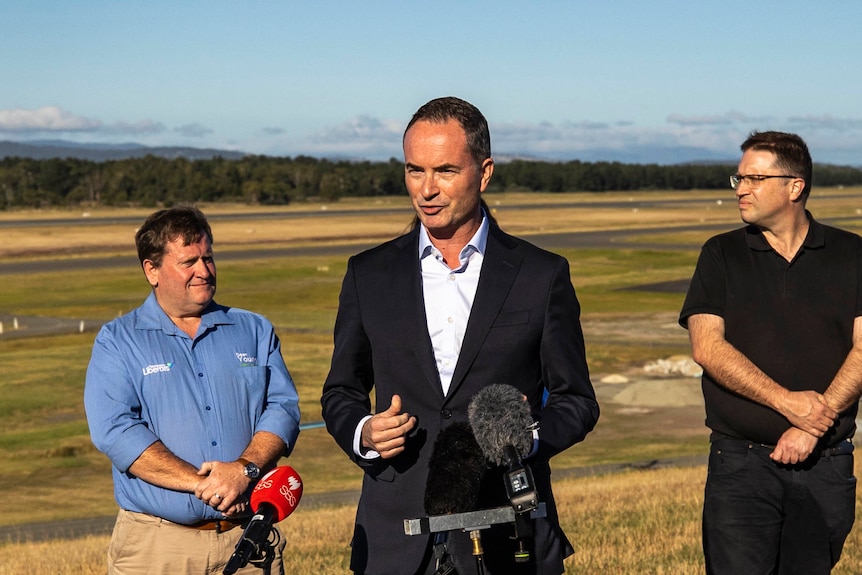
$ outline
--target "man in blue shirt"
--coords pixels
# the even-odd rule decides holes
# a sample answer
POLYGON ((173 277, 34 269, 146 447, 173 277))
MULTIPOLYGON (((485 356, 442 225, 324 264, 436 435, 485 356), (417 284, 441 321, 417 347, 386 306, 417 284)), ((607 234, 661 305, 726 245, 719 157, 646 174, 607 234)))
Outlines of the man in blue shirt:
MULTIPOLYGON (((197 573, 221 573, 243 531, 240 527, 250 513, 248 497, 258 477, 291 452, 298 435, 300 415, 296 390, 282 357, 280 343, 270 322, 258 314, 217 304, 213 299, 216 289, 216 272, 212 249, 212 231, 205 217, 197 208, 185 206, 161 210, 151 215, 136 233, 138 257, 153 292, 139 308, 105 325, 96 338, 86 378, 84 400, 92 441, 112 461, 115 497, 120 509, 108 554, 109 574, 197 573)), ((273 567, 281 571, 282 538, 273 567)), ((247 572, 259 572, 251 564, 247 572)))

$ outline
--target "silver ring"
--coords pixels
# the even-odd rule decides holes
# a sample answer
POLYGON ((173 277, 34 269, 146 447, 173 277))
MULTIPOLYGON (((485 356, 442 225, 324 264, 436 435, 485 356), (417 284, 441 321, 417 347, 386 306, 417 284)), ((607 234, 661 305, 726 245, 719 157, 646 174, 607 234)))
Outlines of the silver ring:
POLYGON ((218 493, 214 494, 213 498, 217 498, 221 499, 221 497, 218 493))

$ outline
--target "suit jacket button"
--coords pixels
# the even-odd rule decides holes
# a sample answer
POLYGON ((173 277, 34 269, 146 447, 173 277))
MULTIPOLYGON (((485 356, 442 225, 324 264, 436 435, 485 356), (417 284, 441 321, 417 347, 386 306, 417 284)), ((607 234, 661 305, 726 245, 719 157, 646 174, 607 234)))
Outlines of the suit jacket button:
POLYGON ((441 415, 444 419, 448 419, 452 417, 452 413, 450 410, 446 409, 445 409, 441 411, 441 415))

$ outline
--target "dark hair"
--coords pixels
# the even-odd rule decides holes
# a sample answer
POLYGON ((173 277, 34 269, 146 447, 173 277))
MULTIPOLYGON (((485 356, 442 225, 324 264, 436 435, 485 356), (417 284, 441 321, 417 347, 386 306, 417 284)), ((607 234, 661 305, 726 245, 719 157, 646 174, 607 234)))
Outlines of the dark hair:
POLYGON ((418 121, 428 121, 434 123, 445 123, 450 120, 456 120, 465 131, 469 152, 478 165, 491 156, 491 146, 489 129, 486 119, 478 109, 470 103, 456 97, 443 97, 429 101, 418 109, 406 127, 404 135, 418 121))
POLYGON ((156 267, 160 267, 167 244, 179 238, 187 245, 198 242, 205 234, 212 243, 213 238, 211 229, 203 213, 194 206, 182 205, 156 211, 148 217, 136 233, 135 239, 138 255, 141 265, 146 260, 151 260, 156 267))
POLYGON ((806 198, 811 191, 812 177, 812 160, 807 145, 801 137, 795 134, 775 131, 767 131, 761 132, 753 131, 741 146, 743 152, 752 149, 758 151, 769 151, 775 154, 777 167, 786 173, 804 179, 805 183, 802 194, 806 198))

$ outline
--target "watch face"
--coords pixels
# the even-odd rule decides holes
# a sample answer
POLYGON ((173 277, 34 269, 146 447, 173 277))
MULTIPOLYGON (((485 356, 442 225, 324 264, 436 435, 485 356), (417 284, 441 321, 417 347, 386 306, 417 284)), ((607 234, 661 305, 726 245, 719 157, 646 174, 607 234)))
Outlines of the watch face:
POLYGON ((245 475, 252 479, 257 479, 260 473, 258 466, 252 463, 248 463, 244 469, 245 475))

